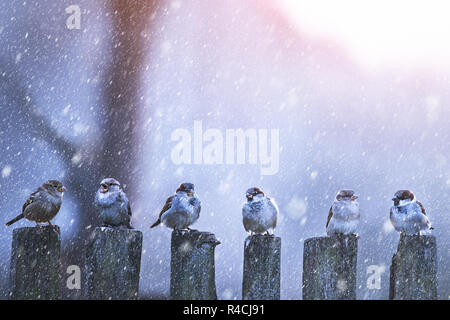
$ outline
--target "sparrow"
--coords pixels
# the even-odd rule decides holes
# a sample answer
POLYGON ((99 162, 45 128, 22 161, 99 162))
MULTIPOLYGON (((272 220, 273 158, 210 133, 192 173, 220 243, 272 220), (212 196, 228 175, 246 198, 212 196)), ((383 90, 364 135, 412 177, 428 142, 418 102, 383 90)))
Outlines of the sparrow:
POLYGON ((59 211, 62 204, 63 195, 66 190, 62 183, 56 180, 47 180, 31 194, 22 207, 22 213, 17 216, 5 224, 9 226, 23 218, 35 222, 37 227, 40 227, 40 223, 47 222, 50 226, 54 227, 51 223, 51 221, 59 211))
POLYGON ((432 230, 434 229, 426 215, 425 207, 418 201, 416 199, 415 195, 409 190, 400 190, 395 193, 393 198, 394 204, 391 208, 390 213, 390 220, 396 231, 409 235, 420 234, 421 231, 432 230))
POLYGON ((176 230, 184 229, 193 231, 188 227, 198 220, 201 209, 201 203, 199 199, 195 194, 194 189, 194 184, 190 183, 182 183, 177 189, 175 194, 169 197, 161 211, 157 220, 151 227, 152 229, 161 223, 167 227, 176 230))
POLYGON ((360 211, 359 204, 357 200, 358 196, 354 192, 353 190, 340 190, 335 197, 335 200, 330 208, 328 217, 326 225, 326 231, 328 236, 331 236, 335 234, 350 235, 356 235, 356 232, 360 217, 360 211))
POLYGON ((264 192, 258 187, 248 188, 246 192, 247 203, 246 201, 243 205, 242 211, 243 219, 243 224, 246 231, 253 235, 254 233, 259 234, 273 235, 274 230, 276 226, 279 210, 274 200, 265 196, 264 192), (272 234, 268 231, 271 230, 272 234))
POLYGON ((106 178, 101 181, 100 186, 95 196, 94 204, 98 211, 99 215, 104 227, 111 227, 115 228, 120 227, 131 229, 133 229, 130 223, 132 214, 130 204, 125 192, 121 189, 120 184, 115 178, 106 178))

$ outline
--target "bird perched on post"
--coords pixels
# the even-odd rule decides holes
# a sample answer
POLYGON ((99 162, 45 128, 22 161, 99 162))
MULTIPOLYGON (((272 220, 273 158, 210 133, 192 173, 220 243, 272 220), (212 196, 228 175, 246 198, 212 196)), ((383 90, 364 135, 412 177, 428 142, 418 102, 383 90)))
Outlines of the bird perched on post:
POLYGON ((66 190, 62 183, 56 180, 47 180, 31 194, 22 207, 22 213, 6 223, 7 227, 23 218, 35 222, 37 227, 39 227, 41 223, 47 222, 52 227, 51 221, 59 211, 62 204, 63 195, 66 190))
POLYGON ((357 200, 358 196, 354 192, 353 190, 340 190, 337 194, 333 203, 330 208, 328 217, 326 225, 326 231, 328 236, 331 236, 335 234, 350 235, 356 235, 357 227, 359 223, 360 215, 360 211, 359 204, 357 200))
POLYGON ((391 208, 390 213, 390 219, 395 229, 401 233, 409 235, 420 234, 421 231, 434 230, 426 214, 424 206, 418 201, 416 199, 415 195, 409 190, 400 190, 395 193, 393 198, 394 204, 391 208))
POLYGON ((175 194, 169 197, 159 215, 158 220, 150 227, 153 228, 161 223, 165 225, 166 227, 178 230, 182 229, 193 230, 188 227, 198 220, 201 209, 201 203, 199 199, 195 194, 194 188, 194 184, 190 183, 182 183, 177 189, 175 194))
POLYGON ((269 229, 272 231, 272 236, 276 225, 279 210, 274 200, 265 196, 264 192, 258 187, 248 188, 246 193, 247 202, 243 206, 242 212, 244 229, 252 235, 253 233, 270 235, 269 229))
POLYGON ((130 222, 132 214, 130 204, 125 192, 121 189, 120 184, 115 178, 106 178, 101 181, 100 187, 96 193, 94 204, 98 210, 100 219, 105 227, 111 227, 115 228, 120 227, 131 229, 133 229, 130 222))

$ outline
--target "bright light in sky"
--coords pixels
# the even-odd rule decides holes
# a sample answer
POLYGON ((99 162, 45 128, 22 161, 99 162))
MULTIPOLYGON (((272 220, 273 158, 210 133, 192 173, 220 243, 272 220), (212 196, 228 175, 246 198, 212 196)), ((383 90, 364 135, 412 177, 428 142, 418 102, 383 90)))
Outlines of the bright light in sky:
POLYGON ((450 67, 450 1, 442 0, 390 0, 365 1, 359 0, 279 0, 283 10, 300 30, 310 35, 333 39, 339 43, 361 63, 368 67, 377 67, 382 64, 391 66, 424 68, 433 67, 450 67))

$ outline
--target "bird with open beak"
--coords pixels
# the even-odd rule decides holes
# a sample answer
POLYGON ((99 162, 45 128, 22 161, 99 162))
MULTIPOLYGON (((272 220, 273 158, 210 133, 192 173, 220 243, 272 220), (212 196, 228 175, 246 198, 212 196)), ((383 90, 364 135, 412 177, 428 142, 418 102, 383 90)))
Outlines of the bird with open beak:
POLYGON ((51 226, 54 227, 51 223, 51 221, 58 213, 62 204, 63 195, 66 190, 62 183, 57 180, 47 180, 31 194, 22 207, 22 213, 6 223, 6 227, 24 218, 30 221, 35 222, 37 227, 39 227, 41 223, 47 223, 51 226))
POLYGON ((357 228, 360 218, 360 209, 358 201, 357 202, 358 197, 353 190, 340 190, 335 197, 335 200, 330 208, 326 226, 327 235, 330 236, 337 234, 348 235, 357 235, 357 228))
POLYGON ((190 183, 182 183, 177 189, 174 195, 170 196, 166 201, 165 204, 160 212, 157 221, 150 227, 153 228, 162 223, 164 225, 169 228, 176 230, 192 230, 188 227, 199 219, 201 208, 201 203, 194 190, 194 184, 190 183))
POLYGON ((392 199, 394 203, 390 211, 390 220, 395 229, 399 232, 408 235, 413 235, 415 234, 420 235, 422 231, 434 230, 426 214, 424 206, 418 201, 416 199, 415 195, 409 190, 398 190, 392 199))
POLYGON ((259 234, 272 235, 276 226, 279 210, 274 200, 266 196, 260 188, 256 187, 251 187, 246 192, 247 201, 243 205, 242 212, 244 229, 252 236, 254 233, 259 234))
POLYGON ((131 220, 132 214, 130 204, 126 194, 121 188, 120 184, 115 178, 106 178, 101 181, 100 186, 95 197, 94 204, 99 213, 99 216, 104 227, 121 228, 134 229, 131 225, 131 220))

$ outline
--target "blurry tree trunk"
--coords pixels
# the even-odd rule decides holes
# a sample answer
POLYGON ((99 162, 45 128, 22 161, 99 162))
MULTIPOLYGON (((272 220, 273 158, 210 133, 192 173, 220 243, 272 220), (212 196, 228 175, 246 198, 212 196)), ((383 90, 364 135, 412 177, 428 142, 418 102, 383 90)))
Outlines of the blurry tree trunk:
POLYGON ((136 171, 136 155, 141 154, 136 138, 136 123, 137 113, 140 102, 140 96, 141 79, 144 61, 149 48, 151 35, 150 26, 156 11, 156 0, 112 0, 108 2, 112 20, 112 26, 109 30, 109 37, 112 41, 110 45, 111 55, 111 61, 106 64, 110 67, 105 71, 103 98, 103 137, 97 158, 97 162, 101 163, 100 171, 106 175, 114 176, 131 191, 129 187, 133 187, 133 178, 136 171))
MULTIPOLYGON (((132 180, 136 177, 137 166, 136 155, 141 154, 136 136, 136 120, 140 99, 141 73, 146 55, 150 45, 150 24, 157 8, 155 0, 113 0, 107 2, 111 18, 111 28, 106 28, 109 32, 106 38, 111 39, 110 47, 111 59, 107 64, 109 68, 104 72, 101 108, 101 137, 98 141, 94 155, 85 168, 72 165, 69 176, 69 181, 74 182, 72 188, 78 192, 77 198, 80 205, 79 210, 79 219, 78 241, 74 241, 68 246, 64 248, 63 262, 67 260, 66 266, 77 262, 80 266, 84 263, 82 249, 86 247, 86 240, 94 229, 96 220, 92 205, 94 194, 102 178, 113 177, 120 181, 123 187, 129 196, 132 209, 135 198, 132 180)), ((74 293, 67 292, 67 298, 81 298, 81 292, 74 293)))

